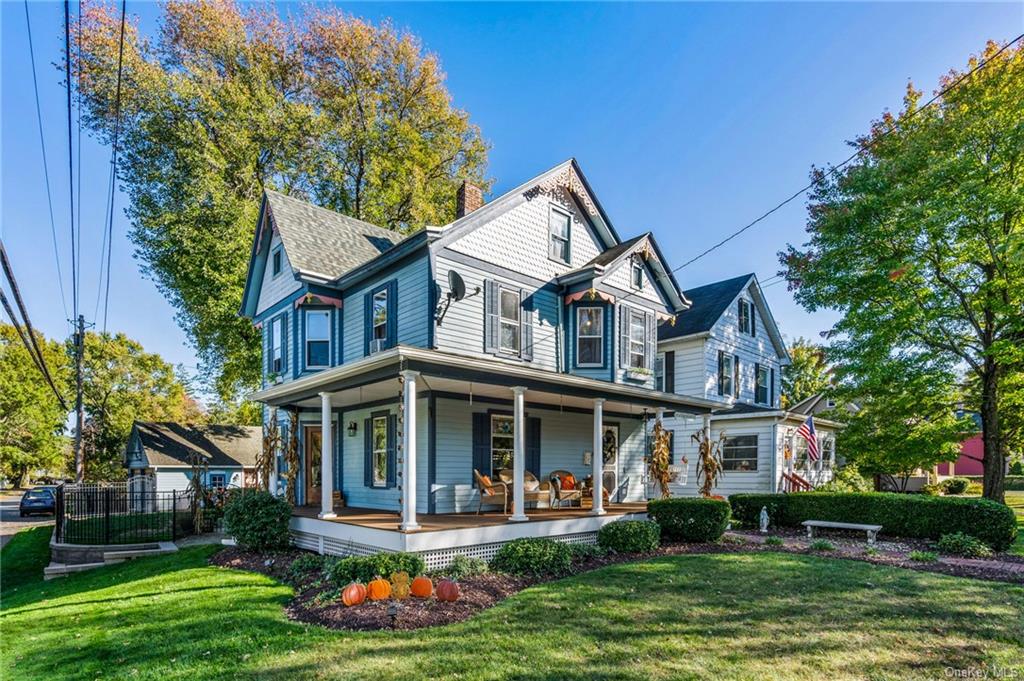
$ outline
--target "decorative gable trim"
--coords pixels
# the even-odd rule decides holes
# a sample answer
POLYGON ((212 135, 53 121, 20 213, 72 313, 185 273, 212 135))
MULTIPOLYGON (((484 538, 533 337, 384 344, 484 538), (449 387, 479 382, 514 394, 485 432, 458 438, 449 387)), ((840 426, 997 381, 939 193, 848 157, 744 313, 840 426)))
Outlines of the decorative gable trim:
POLYGON ((608 303, 616 303, 616 297, 609 293, 592 288, 566 295, 564 299, 565 305, 569 306, 573 303, 580 301, 602 301, 608 303))
POLYGON ((294 307, 297 309, 302 306, 332 306, 340 310, 343 306, 343 302, 341 299, 323 295, 319 295, 308 292, 304 296, 297 298, 294 302, 294 307))
POLYGON ((526 198, 531 200, 542 193, 555 194, 559 188, 565 189, 576 199, 587 214, 591 217, 601 217, 601 212, 577 170, 574 160, 524 193, 526 198))

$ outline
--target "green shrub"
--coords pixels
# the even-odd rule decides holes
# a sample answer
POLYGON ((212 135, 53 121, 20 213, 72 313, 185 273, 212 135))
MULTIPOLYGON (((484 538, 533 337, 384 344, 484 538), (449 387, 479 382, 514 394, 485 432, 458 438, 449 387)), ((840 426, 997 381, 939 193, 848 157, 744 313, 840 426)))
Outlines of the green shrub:
POLYGON ((603 557, 609 554, 609 550, 597 544, 569 544, 573 561, 582 561, 587 559, 603 557))
POLYGON ((945 494, 958 495, 966 493, 970 484, 970 480, 964 477, 954 477, 945 480, 941 483, 945 494))
POLYGON ((1008 478, 1013 477, 1020 477, 1024 480, 1024 460, 1018 458, 1010 462, 1008 478))
POLYGON ((868 556, 879 556, 881 553, 876 547, 869 546, 864 549, 864 554, 868 556))
POLYGON ((981 496, 983 489, 982 483, 973 481, 971 481, 966 492, 968 495, 981 496))
POLYGON ((438 574, 457 581, 469 577, 488 573, 489 569, 487 562, 478 558, 473 558, 460 554, 454 557, 447 567, 437 571, 438 574))
POLYGON ((921 494, 934 497, 943 495, 946 491, 946 489, 944 485, 940 483, 930 483, 921 486, 921 494))
POLYGON ((571 571, 573 552, 569 545, 548 538, 523 538, 511 541, 500 548, 491 562, 491 568, 498 571, 516 575, 544 576, 549 575, 564 575, 571 571))
POLYGON ((785 543, 783 539, 779 537, 775 536, 770 536, 765 539, 764 544, 770 546, 783 546, 785 543))
POLYGON ((936 562, 938 559, 938 554, 932 551, 918 550, 914 550, 909 553, 908 556, 910 560, 918 562, 936 562))
MULTIPOLYGON (((1024 474, 1013 474, 1005 476, 1004 482, 1004 489, 1007 491, 1024 491, 1024 474)), ((973 483, 977 483, 977 493, 981 494, 982 476, 965 476, 973 483)), ((972 483, 972 489, 976 488, 972 483)))
POLYGON ((991 500, 963 497, 937 497, 889 493, 794 493, 790 494, 737 494, 730 497, 733 517, 745 522, 756 523, 762 507, 766 507, 772 522, 777 526, 798 528, 803 520, 819 520, 882 525, 886 535, 938 540, 943 534, 959 531, 974 535, 995 550, 1002 551, 1012 544, 1017 534, 1016 518, 1010 508, 991 500))
POLYGON ((808 550, 819 552, 826 552, 835 550, 835 546, 830 541, 823 539, 818 539, 811 542, 808 546, 808 550))
POLYGON ((974 536, 961 532, 943 534, 935 546, 943 553, 976 558, 991 557, 993 553, 990 547, 974 536))
POLYGON ((657 550, 660 542, 661 528, 656 522, 645 520, 621 520, 604 525, 599 531, 597 539, 598 545, 608 550, 620 553, 639 553, 657 550))
POLYGON ((287 578, 290 583, 295 584, 300 584, 307 576, 320 571, 324 569, 329 559, 325 556, 307 553, 298 557, 291 562, 287 569, 287 578))
POLYGON ((382 552, 366 556, 353 556, 344 558, 330 565, 327 571, 328 577, 335 585, 342 587, 354 581, 366 583, 378 576, 388 578, 392 572, 405 571, 412 577, 423 573, 425 569, 425 564, 422 558, 417 554, 398 552, 382 552))
POLYGON ((862 475, 855 464, 847 464, 838 469, 835 473, 833 479, 821 485, 814 489, 815 492, 831 492, 835 493, 846 492, 869 492, 873 490, 873 485, 872 481, 862 475))
POLYGON ((224 517, 225 531, 234 538, 239 546, 254 551, 274 550, 286 548, 290 544, 289 525, 292 509, 286 500, 276 497, 265 491, 247 491, 243 493, 230 495, 225 504, 224 517))
POLYGON ((730 507, 728 502, 723 500, 699 498, 670 498, 653 500, 648 503, 648 516, 660 526, 662 539, 686 542, 716 542, 726 530, 730 517, 730 507))

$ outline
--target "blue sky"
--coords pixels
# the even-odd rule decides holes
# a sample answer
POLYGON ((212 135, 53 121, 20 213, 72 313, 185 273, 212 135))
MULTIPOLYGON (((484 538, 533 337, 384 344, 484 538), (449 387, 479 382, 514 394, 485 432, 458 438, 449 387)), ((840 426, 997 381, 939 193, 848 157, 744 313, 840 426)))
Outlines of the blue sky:
MULTIPOLYGON (((866 130, 870 120, 886 109, 898 109, 908 78, 930 94, 942 72, 961 66, 990 39, 1003 43, 1024 31, 1024 4, 836 4, 441 4, 344 4, 348 11, 374 21, 386 18, 420 36, 426 49, 439 55, 456 105, 467 110, 492 146, 489 169, 497 195, 570 156, 576 157, 623 238, 652 229, 674 268, 805 185, 810 167, 846 158, 846 141, 866 130)), ((0 229, 35 324, 49 336, 62 336, 68 331, 55 274, 22 2, 2 2, 2 107, 0 229)), ((174 363, 195 364, 194 354, 153 282, 143 276, 126 237, 125 196, 118 195, 108 328, 125 332, 174 363)), ((48 157, 66 291, 70 297, 67 158, 64 95, 56 66, 63 37, 61 4, 30 3, 48 157)), ((723 248, 676 274, 684 289, 751 271, 768 281, 778 269, 776 254, 787 242, 803 242, 806 204, 800 199, 723 248)), ((82 308, 90 319, 95 308, 109 151, 85 138, 82 159, 82 308)), ((804 313, 781 283, 765 289, 775 316, 787 337, 816 336, 836 318, 830 312, 804 313)), ((141 17, 146 32, 156 29, 159 5, 128 1, 128 12, 141 17)), ((281 4, 279 10, 298 12, 298 5, 281 4)))

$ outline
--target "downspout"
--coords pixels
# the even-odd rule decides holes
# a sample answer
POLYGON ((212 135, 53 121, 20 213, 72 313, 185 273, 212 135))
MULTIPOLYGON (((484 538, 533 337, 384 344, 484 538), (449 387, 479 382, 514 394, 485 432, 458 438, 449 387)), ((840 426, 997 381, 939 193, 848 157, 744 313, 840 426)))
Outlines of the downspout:
POLYGON ((771 486, 770 493, 778 493, 778 465, 779 453, 778 430, 778 416, 773 420, 772 429, 772 454, 770 470, 771 470, 771 486))

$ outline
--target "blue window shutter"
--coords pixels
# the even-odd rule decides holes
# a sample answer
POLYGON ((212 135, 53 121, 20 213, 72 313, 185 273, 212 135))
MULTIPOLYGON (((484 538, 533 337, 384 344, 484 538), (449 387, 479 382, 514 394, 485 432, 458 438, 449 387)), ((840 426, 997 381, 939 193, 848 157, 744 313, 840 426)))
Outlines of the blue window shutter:
MULTIPOLYGON (((387 416, 387 460, 386 483, 386 488, 394 488, 397 483, 397 415, 392 414, 387 416)), ((407 451, 404 456, 410 455, 407 451)))
POLYGON ((484 351, 490 353, 498 353, 499 318, 499 284, 493 280, 485 280, 484 285, 484 351))
POLYGON ((263 351, 265 370, 265 375, 269 376, 272 371, 272 321, 264 322, 262 335, 263 343, 263 351))
POLYGON ((769 398, 769 406, 774 407, 775 403, 775 372, 774 368, 770 368, 769 398))
POLYGON ((363 334, 364 356, 369 355, 369 347, 372 334, 372 293, 369 292, 364 295, 364 332, 363 334))
POLYGON ((286 312, 281 318, 281 358, 282 356, 281 373, 283 374, 287 371, 288 365, 287 359, 288 339, 288 327, 287 322, 288 316, 286 312))
POLYGON ((526 470, 532 473, 539 481, 543 474, 540 468, 541 462, 541 419, 538 417, 527 417, 526 422, 525 443, 526 449, 525 466, 526 470))
POLYGON ((621 304, 617 306, 617 314, 619 325, 619 334, 620 338, 619 349, 619 362, 620 368, 625 369, 629 367, 629 315, 627 307, 621 304))
POLYGON ((724 351, 720 350, 718 352, 718 395, 725 395, 724 355, 724 351))
POLYGON ((472 467, 483 475, 490 475, 490 458, 491 454, 490 445, 490 415, 484 412, 473 412, 472 417, 472 467))
POLYGON ((675 393, 675 351, 666 351, 664 358, 664 391, 667 393, 675 393))
POLYGON ((393 280, 387 283, 387 347, 391 348, 397 346, 397 325, 398 321, 397 316, 398 301, 397 294, 397 280, 393 280))
POLYGON ((372 419, 366 418, 364 421, 364 485, 368 487, 372 486, 373 479, 372 474, 372 419))
POLYGON ((758 401, 760 367, 760 363, 754 363, 754 402, 757 403, 758 401))
POLYGON ((533 357, 533 314, 532 304, 526 304, 528 292, 524 289, 520 289, 521 313, 521 334, 520 355, 523 360, 532 361, 533 357))

